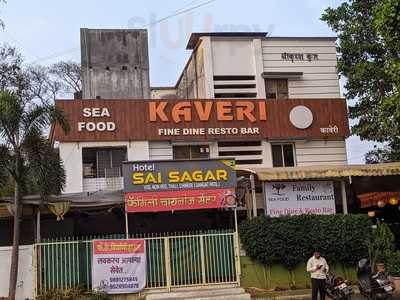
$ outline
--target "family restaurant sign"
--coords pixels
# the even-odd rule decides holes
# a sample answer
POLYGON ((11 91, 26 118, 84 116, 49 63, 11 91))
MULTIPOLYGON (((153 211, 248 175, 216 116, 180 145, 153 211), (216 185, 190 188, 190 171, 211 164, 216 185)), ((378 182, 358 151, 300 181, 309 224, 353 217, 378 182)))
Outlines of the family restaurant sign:
POLYGON ((122 100, 85 99, 81 100, 57 100, 56 105, 66 113, 71 129, 69 133, 64 133, 58 125, 52 129, 51 136, 53 141, 67 142, 84 141, 115 141, 158 140, 179 141, 189 139, 193 141, 218 140, 238 140, 291 138, 295 137, 304 138, 343 137, 349 134, 346 103, 344 99, 318 99, 254 100, 233 99, 193 100, 152 100, 130 99, 122 100), (299 128, 293 125, 290 118, 290 113, 298 106, 307 108, 312 115, 312 123, 306 128, 299 128), (334 131, 325 129, 335 127, 334 131))
POLYGON ((289 215, 312 214, 320 214, 322 215, 335 214, 335 200, 333 182, 331 181, 306 181, 302 182, 277 182, 265 183, 265 193, 267 216, 276 217, 289 215))
POLYGON ((125 202, 126 211, 131 212, 164 211, 198 209, 229 207, 235 205, 235 197, 234 195, 236 183, 235 160, 195 160, 193 161, 156 161, 134 162, 124 163, 123 167, 125 202))

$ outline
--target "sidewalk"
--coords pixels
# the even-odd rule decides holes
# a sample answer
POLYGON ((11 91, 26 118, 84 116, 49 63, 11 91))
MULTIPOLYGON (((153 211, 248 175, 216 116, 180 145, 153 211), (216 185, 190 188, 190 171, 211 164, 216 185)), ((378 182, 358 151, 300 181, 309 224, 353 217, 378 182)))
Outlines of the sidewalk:
MULTIPOLYGON (((263 300, 289 300, 293 299, 294 300, 311 299, 311 289, 288 290, 280 291, 270 291, 254 288, 247 288, 246 291, 252 295, 252 299, 263 300)), ((358 298, 362 299, 363 298, 359 295, 359 291, 357 286, 352 286, 353 290, 353 294, 354 298, 358 298)), ((399 297, 393 297, 393 299, 397 299, 399 297)))

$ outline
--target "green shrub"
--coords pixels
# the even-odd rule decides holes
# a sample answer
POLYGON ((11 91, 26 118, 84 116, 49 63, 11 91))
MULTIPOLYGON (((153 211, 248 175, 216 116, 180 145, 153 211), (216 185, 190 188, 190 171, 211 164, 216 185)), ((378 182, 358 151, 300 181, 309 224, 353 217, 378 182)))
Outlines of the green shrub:
POLYGON ((369 256, 365 241, 371 237, 372 233, 372 225, 369 219, 366 215, 341 215, 337 214, 324 216, 320 215, 303 215, 277 218, 273 218, 262 216, 250 220, 246 220, 240 224, 240 238, 247 255, 256 260, 266 265, 281 264, 292 270, 300 263, 306 262, 315 250, 319 250, 329 263, 338 263, 346 265, 354 265, 360 258, 369 256))
POLYGON ((385 224, 379 221, 373 230, 373 231, 371 236, 366 240, 366 244, 368 248, 369 258, 371 262, 371 267, 375 268, 376 263, 387 263, 387 255, 393 252, 395 247, 394 242, 395 238, 389 227, 385 224))
POLYGON ((398 277, 400 277, 400 251, 395 251, 397 252, 392 252, 387 258, 386 268, 388 272, 391 276, 398 277))
POLYGON ((73 288, 69 289, 64 289, 66 290, 58 289, 54 289, 50 290, 42 291, 36 299, 39 300, 110 300, 111 298, 110 296, 104 293, 100 292, 93 291, 87 292, 85 290, 77 288, 73 288))

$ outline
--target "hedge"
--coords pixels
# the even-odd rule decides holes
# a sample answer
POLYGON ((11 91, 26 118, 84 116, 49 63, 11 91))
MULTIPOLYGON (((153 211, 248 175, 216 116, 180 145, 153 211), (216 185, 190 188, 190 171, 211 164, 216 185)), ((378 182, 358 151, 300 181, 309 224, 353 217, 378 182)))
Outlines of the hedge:
POLYGON ((369 256, 365 241, 371 237, 372 233, 372 224, 366 215, 303 215, 277 218, 273 218, 262 216, 250 220, 246 220, 240 224, 240 236, 246 255, 266 265, 281 264, 292 270, 299 264, 307 261, 314 251, 319 250, 329 263, 337 263, 347 265, 353 265, 361 258, 369 256))

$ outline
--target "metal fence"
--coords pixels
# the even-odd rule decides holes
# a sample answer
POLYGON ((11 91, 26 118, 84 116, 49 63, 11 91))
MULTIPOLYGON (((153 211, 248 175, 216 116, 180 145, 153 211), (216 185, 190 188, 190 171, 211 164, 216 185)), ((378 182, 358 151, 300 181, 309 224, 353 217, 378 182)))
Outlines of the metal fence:
MULTIPOLYGON (((132 238, 143 238, 146 242, 147 268, 147 288, 165 288, 225 283, 239 283, 240 268, 238 239, 237 232, 228 232, 198 233, 187 232, 171 235, 164 234, 142 235, 133 235, 132 238)), ((53 289, 65 289, 78 286, 87 289, 91 289, 92 239, 122 239, 121 234, 112 236, 90 237, 79 240, 68 238, 52 240, 47 240, 35 245, 37 291, 53 289)))

